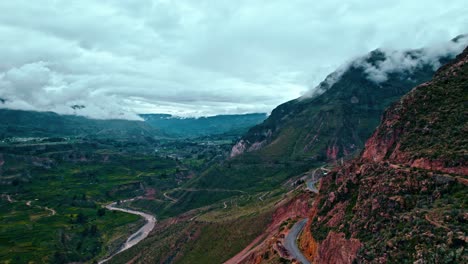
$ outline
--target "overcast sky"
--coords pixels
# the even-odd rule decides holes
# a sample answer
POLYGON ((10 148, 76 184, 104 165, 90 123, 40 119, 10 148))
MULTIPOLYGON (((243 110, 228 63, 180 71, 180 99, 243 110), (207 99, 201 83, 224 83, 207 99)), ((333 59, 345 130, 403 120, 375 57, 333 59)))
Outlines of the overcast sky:
POLYGON ((277 105, 308 92, 340 65, 354 57, 365 54, 375 48, 400 49, 418 48, 444 42, 460 34, 468 32, 468 6, 465 0, 384 1, 366 0, 349 1, 337 0, 316 1, 306 0, 263 1, 181 0, 174 1, 164 0, 78 0, 15 0, 0 2, 0 97, 7 100, 3 107, 72 113, 71 105, 86 105, 80 113, 96 118, 135 117, 134 113, 166 113, 195 116, 232 113, 269 112, 277 105))

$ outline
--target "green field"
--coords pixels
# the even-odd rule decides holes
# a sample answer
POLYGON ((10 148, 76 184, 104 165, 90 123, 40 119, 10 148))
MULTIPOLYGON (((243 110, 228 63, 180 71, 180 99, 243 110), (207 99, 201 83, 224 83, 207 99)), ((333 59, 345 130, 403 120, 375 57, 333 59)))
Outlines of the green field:
POLYGON ((1 192, 0 209, 1 213, 0 226, 0 263, 43 263, 92 262, 101 258, 119 247, 129 234, 143 224, 143 220, 137 216, 103 209, 102 206, 109 202, 146 194, 146 190, 153 190, 154 196, 161 190, 177 187, 177 181, 184 177, 179 163, 175 160, 142 153, 129 153, 121 151, 113 145, 94 145, 71 142, 66 144, 44 144, 26 145, 26 144, 2 146, 0 152, 4 164, 0 169, 0 182, 1 192))
POLYGON ((110 264, 124 264, 131 260, 142 263, 221 263, 232 257, 247 246, 257 237, 263 233, 271 221, 276 204, 283 199, 289 199, 295 196, 285 197, 284 190, 279 189, 253 195, 242 195, 223 200, 204 208, 193 211, 189 216, 182 219, 178 217, 161 221, 149 237, 136 246, 120 254, 111 260, 110 264))
POLYGON ((117 242, 123 242, 129 230, 133 230, 142 224, 138 216, 115 212, 105 212, 103 216, 98 216, 98 209, 94 208, 70 207, 57 207, 58 212, 54 215, 49 211, 34 205, 28 206, 22 202, 18 201, 13 203, 2 202, 0 208, 3 216, 0 222, 1 262, 8 263, 62 263, 66 261, 84 261, 93 259, 97 256, 105 254, 107 249, 118 247, 117 242))

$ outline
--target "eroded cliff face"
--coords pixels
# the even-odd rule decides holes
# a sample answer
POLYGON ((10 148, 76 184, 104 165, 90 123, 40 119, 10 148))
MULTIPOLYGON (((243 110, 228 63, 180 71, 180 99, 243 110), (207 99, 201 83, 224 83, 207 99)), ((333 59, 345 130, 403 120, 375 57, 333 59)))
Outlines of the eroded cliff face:
POLYGON ((243 141, 245 140, 241 140, 233 146, 231 151, 230 156, 232 158, 239 155, 243 154, 247 149, 247 142, 243 141))
POLYGON ((386 111, 381 124, 366 143, 365 148, 360 157, 335 169, 321 180, 320 194, 315 200, 313 207, 309 214, 309 222, 301 239, 301 246, 311 262, 320 263, 399 263, 403 261, 418 263, 468 263, 468 255, 465 250, 468 240, 466 225, 468 218, 468 212, 465 199, 468 195, 468 162, 467 117, 466 98, 468 98, 468 48, 452 63, 440 69, 431 81, 417 87, 386 111))
POLYGON ((270 129, 265 130, 267 131, 262 131, 255 134, 255 138, 258 139, 252 142, 251 141, 242 139, 235 144, 232 148, 230 155, 231 158, 235 157, 242 154, 246 152, 250 152, 254 151, 259 150, 265 146, 266 145, 267 145, 272 136, 272 130, 270 129))
POLYGON ((230 157, 233 158, 242 154, 246 152, 250 152, 255 151, 260 149, 267 144, 267 139, 260 141, 252 143, 248 141, 241 140, 233 146, 231 150, 230 157))
POLYGON ((301 249, 304 256, 309 260, 313 261, 317 260, 318 254, 319 244, 315 239, 312 234, 312 233, 308 231, 311 230, 311 226, 314 221, 310 221, 310 220, 315 218, 317 214, 318 210, 318 203, 314 201, 312 208, 308 216, 309 220, 306 225, 300 237, 299 244, 300 249, 301 249))
MULTIPOLYGON (((354 191, 352 184, 344 184, 344 179, 340 178, 332 181, 330 176, 321 180, 320 190, 333 189, 338 182, 341 186, 332 192, 325 194, 321 193, 315 200, 312 209, 309 214, 309 219, 311 219, 307 224, 301 236, 300 243, 300 247, 306 257, 313 263, 353 263, 357 256, 358 252, 362 245, 359 239, 351 237, 345 233, 345 229, 346 213, 352 205, 352 202, 341 198, 344 196, 349 195, 354 191), (327 230, 318 236, 316 232, 309 232, 318 226, 322 226, 327 230), (330 209, 324 210, 326 205, 330 209)), ((357 177, 345 180, 348 181, 357 183, 357 177)), ((332 174, 336 173, 333 170, 332 174)))
POLYGON ((332 231, 328 233, 327 238, 321 243, 321 247, 319 249, 317 263, 328 263, 332 264, 334 263, 338 264, 347 263, 352 263, 356 257, 358 251, 361 247, 361 242, 357 239, 352 238, 347 240, 344 233, 336 233, 332 231))

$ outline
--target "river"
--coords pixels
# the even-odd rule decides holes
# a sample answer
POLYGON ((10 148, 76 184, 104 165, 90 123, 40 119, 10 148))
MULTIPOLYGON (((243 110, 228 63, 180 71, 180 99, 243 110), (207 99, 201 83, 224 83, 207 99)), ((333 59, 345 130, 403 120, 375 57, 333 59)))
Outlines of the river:
MULTIPOLYGON (((146 220, 146 224, 137 231, 128 237, 126 241, 120 248, 117 252, 114 253, 109 257, 105 259, 98 262, 100 264, 104 263, 108 261, 116 255, 134 246, 140 242, 147 237, 154 227, 156 222, 156 218, 152 215, 143 212, 127 209, 117 207, 117 201, 107 205, 106 209, 115 211, 119 211, 123 212, 137 215, 141 216, 146 220)), ((123 202, 128 202, 139 199, 141 198, 139 197, 134 198, 122 201, 123 202)))

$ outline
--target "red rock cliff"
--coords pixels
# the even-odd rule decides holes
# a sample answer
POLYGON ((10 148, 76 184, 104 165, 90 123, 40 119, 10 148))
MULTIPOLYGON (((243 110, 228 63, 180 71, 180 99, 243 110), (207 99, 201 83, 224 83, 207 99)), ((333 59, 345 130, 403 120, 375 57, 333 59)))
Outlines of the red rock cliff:
POLYGON ((312 263, 352 263, 356 261, 360 263, 400 263, 404 260, 417 263, 459 263, 468 261, 468 255, 455 253, 466 247, 468 239, 464 226, 468 217, 468 211, 463 206, 463 197, 468 196, 467 183, 468 170, 467 161, 468 154, 466 97, 468 99, 468 48, 455 61, 441 68, 432 80, 415 88, 385 112, 382 122, 365 145, 365 149, 360 157, 332 171, 321 183, 320 194, 316 199, 309 215, 309 222, 301 239, 301 248, 312 263))

